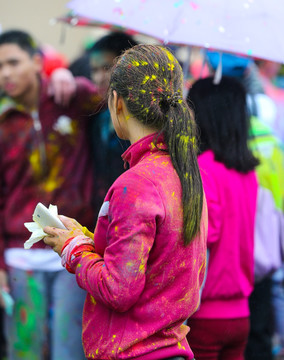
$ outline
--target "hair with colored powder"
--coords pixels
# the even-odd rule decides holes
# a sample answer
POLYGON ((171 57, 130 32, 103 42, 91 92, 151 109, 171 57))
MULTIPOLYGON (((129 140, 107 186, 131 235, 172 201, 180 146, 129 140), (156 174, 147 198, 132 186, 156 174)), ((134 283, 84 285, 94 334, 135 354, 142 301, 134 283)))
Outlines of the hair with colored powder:
POLYGON ((249 119, 246 98, 246 92, 240 81, 232 77, 223 76, 219 84, 213 84, 213 77, 196 80, 189 92, 187 99, 188 103, 192 104, 195 112, 196 122, 200 130, 199 138, 200 138, 199 149, 203 152, 209 149, 213 151, 216 160, 223 163, 227 168, 231 168, 243 173, 253 170, 258 165, 258 161, 253 155, 248 146, 248 139, 249 119))
POLYGON ((193 116, 187 104, 183 99, 183 75, 182 70, 177 60, 167 48, 156 45, 137 45, 126 51, 118 58, 112 70, 110 85, 110 97, 113 89, 123 98, 130 113, 143 124, 154 128, 163 134, 174 166, 181 181, 183 197, 184 243, 189 244, 199 232, 203 203, 203 188, 196 156, 197 149, 196 144, 196 129, 193 116))
POLYGON ((33 38, 32 37, 32 36, 25 32, 20 30, 10 30, 0 34, 0 46, 3 45, 10 44, 14 44, 18 46, 32 57, 34 55, 41 52, 37 44, 33 38))

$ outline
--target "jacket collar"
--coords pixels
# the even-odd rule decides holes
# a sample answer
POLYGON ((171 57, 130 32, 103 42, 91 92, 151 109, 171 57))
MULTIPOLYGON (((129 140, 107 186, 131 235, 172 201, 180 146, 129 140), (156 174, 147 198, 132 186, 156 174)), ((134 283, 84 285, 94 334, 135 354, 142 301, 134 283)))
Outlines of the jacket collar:
POLYGON ((144 137, 139 140, 131 145, 122 155, 122 159, 124 160, 125 166, 128 162, 130 168, 134 166, 147 155, 155 153, 161 150, 166 150, 167 148, 166 144, 165 144, 163 135, 159 135, 158 133, 154 133, 144 137))
MULTIPOLYGON (((0 121, 4 119, 5 115, 12 111, 17 111, 22 113, 26 113, 25 109, 24 108, 21 104, 16 103, 13 99, 8 96, 4 94, 0 99, 0 121)), ((48 95, 47 94, 47 89, 48 83, 46 79, 40 78, 40 95, 39 100, 40 104, 48 95)))

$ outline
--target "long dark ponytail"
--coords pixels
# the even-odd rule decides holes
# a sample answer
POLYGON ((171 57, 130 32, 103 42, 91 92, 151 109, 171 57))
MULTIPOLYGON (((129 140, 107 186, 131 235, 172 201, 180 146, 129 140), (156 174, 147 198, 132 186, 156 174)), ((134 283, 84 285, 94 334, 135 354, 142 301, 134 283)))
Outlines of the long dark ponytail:
POLYGON ((118 95, 122 96, 129 110, 133 116, 144 124, 159 130, 164 136, 173 165, 180 179, 182 187, 182 194, 184 229, 184 242, 187 246, 195 237, 199 233, 203 203, 203 188, 197 161, 196 134, 196 128, 193 115, 187 104, 183 99, 183 76, 181 67, 176 59, 169 50, 161 46, 149 45, 137 45, 123 53, 118 59, 112 71, 109 89, 117 91, 118 95))

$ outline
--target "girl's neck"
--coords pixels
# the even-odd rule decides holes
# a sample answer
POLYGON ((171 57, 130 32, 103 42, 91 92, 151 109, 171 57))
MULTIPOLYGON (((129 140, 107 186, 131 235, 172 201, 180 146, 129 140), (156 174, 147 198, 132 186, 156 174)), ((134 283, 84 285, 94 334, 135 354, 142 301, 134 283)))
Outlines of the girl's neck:
POLYGON ((128 120, 128 126, 129 140, 131 144, 132 144, 136 142, 142 138, 146 136, 154 133, 158 130, 151 127, 146 126, 140 123, 137 119, 133 118, 132 118, 128 120))

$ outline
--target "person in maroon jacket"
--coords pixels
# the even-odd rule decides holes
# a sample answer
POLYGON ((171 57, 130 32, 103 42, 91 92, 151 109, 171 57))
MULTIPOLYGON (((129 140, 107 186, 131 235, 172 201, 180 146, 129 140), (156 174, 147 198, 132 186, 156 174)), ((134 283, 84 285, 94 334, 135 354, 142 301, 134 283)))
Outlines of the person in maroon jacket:
POLYGON ((41 76, 42 58, 34 39, 24 31, 12 30, 0 34, 0 87, 4 93, 0 101, 0 287, 9 291, 15 301, 13 315, 7 320, 9 359, 33 359, 40 360, 44 358, 46 351, 50 351, 50 359, 80 360, 84 358, 81 343, 81 316, 85 294, 75 283, 75 279, 63 269, 57 255, 41 241, 35 244, 31 250, 24 250, 23 245, 30 235, 23 224, 32 221, 33 210, 39 201, 47 205, 52 204, 58 206, 59 211, 91 225, 94 218, 94 212, 91 204, 93 177, 86 129, 90 114, 95 112, 100 100, 92 83, 83 78, 76 78, 76 93, 68 107, 59 106, 49 94, 50 83, 41 76))

